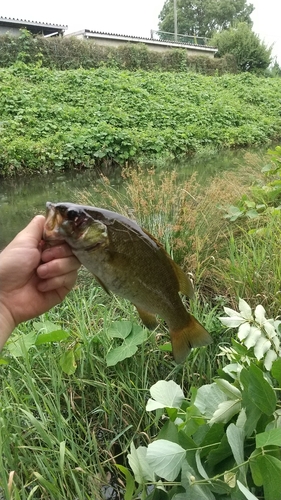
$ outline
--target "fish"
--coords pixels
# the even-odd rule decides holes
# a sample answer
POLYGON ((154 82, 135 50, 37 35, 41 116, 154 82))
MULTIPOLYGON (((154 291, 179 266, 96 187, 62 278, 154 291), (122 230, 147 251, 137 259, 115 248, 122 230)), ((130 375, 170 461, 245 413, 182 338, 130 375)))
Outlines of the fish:
POLYGON ((154 329, 159 323, 155 316, 159 316, 164 320, 168 327, 171 339, 173 357, 176 363, 183 363, 192 348, 209 344, 213 341, 210 335, 194 316, 188 312, 178 292, 191 299, 194 294, 192 282, 181 268, 169 255, 161 244, 153 236, 134 221, 118 213, 106 209, 69 203, 56 203, 46 202, 46 219, 44 229, 43 239, 47 242, 65 241, 71 248, 73 253, 81 263, 93 274, 97 281, 107 293, 112 292, 130 301, 135 306, 142 321, 147 328, 154 329))

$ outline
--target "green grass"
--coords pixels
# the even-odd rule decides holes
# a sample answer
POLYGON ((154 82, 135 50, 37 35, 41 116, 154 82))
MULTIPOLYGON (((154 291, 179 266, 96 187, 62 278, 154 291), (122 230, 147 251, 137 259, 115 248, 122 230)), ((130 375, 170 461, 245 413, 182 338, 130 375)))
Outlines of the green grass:
MULTIPOLYGON (((217 206, 231 201, 246 189, 242 173, 250 180, 251 175, 244 170, 215 179, 203 190, 195 191, 195 183, 177 185, 174 173, 165 174, 157 188, 154 174, 145 180, 141 172, 128 178, 127 190, 128 206, 135 210, 136 216, 150 224, 162 241, 167 243, 165 229, 168 223, 171 229, 172 247, 178 261, 185 269, 193 272, 196 288, 195 299, 190 302, 190 310, 212 335, 214 342, 210 346, 193 350, 184 365, 176 366, 170 353, 160 349, 169 341, 169 333, 162 321, 159 326, 138 349, 136 354, 112 367, 106 367, 106 355, 120 340, 108 338, 107 332, 112 323, 124 319, 137 323, 139 319, 133 305, 119 298, 107 295, 85 270, 80 271, 77 285, 63 303, 39 318, 44 322, 51 321, 70 333, 67 340, 23 350, 22 357, 12 357, 7 348, 2 352, 10 364, 1 366, 2 374, 0 385, 0 487, 6 500, 53 499, 102 499, 109 487, 122 492, 123 479, 115 465, 119 463, 127 465, 126 454, 132 440, 136 446, 148 444, 158 433, 163 422, 145 411, 150 386, 160 379, 172 379, 183 388, 185 395, 190 395, 190 389, 211 382, 224 361, 218 356, 220 345, 230 345, 230 332, 226 332, 217 318, 223 315, 223 304, 236 306, 238 295, 248 300, 253 306, 263 302, 273 317, 279 312, 280 268, 279 264, 280 218, 278 213, 270 212, 256 224, 262 231, 248 233, 247 226, 232 225, 217 206), (70 375, 64 372, 61 365, 62 356, 71 351, 76 353, 76 370, 70 375), (148 213, 162 213, 161 224, 156 223, 148 213), (166 219, 163 215, 171 194, 170 210, 166 219), (149 202, 148 206, 140 203, 142 198, 149 202), (189 193, 185 198, 183 188, 189 193)), ((15 333, 22 333, 22 338, 32 330, 39 319, 21 324, 15 333)), ((109 186, 105 201, 113 199, 109 186)), ((124 203, 121 197, 117 203, 124 203)))

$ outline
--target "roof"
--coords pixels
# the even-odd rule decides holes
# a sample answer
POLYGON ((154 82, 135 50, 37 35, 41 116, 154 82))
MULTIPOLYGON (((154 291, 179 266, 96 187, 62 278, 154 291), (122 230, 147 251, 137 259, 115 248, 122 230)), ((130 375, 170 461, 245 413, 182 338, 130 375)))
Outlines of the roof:
POLYGON ((15 27, 18 26, 25 26, 42 27, 48 29, 65 30, 69 27, 66 25, 62 25, 51 23, 21 19, 14 18, 0 17, 0 25, 4 26, 7 25, 11 26, 15 25, 15 27))
POLYGON ((72 36, 83 35, 86 37, 90 38, 92 37, 116 40, 116 39, 131 42, 129 41, 142 42, 147 44, 160 45, 171 46, 179 48, 184 48, 191 47, 197 50, 213 52, 217 52, 217 48, 212 46, 204 45, 200 45, 189 43, 173 41, 161 40, 139 36, 103 32, 84 29, 73 33, 69 33, 65 36, 72 36))

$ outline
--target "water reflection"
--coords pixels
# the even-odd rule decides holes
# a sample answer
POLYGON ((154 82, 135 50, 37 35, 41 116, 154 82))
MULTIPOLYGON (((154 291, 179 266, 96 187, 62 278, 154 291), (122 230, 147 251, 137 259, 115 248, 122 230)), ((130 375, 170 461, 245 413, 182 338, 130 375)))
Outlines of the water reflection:
MULTIPOLYGON (((1 180, 0 185, 0 249, 4 247, 29 221, 36 214, 45 212, 45 205, 46 201, 60 202, 65 201, 77 203, 77 192, 84 189, 91 191, 91 187, 101 182, 101 172, 94 170, 87 170, 83 171, 69 171, 63 174, 54 174, 38 175, 1 180)), ((176 168, 181 179, 189 177, 195 170, 198 174, 197 180, 203 184, 207 182, 215 175, 222 171, 236 168, 243 163, 244 150, 226 150, 219 152, 210 149, 207 153, 198 154, 193 158, 185 160, 167 162, 156 167, 156 171, 168 170, 176 168)), ((115 167, 103 173, 109 177, 115 188, 122 189, 121 169, 115 167)), ((97 198, 95 205, 103 207, 103 200, 97 198)), ((246 150, 254 153, 258 150, 246 150)))

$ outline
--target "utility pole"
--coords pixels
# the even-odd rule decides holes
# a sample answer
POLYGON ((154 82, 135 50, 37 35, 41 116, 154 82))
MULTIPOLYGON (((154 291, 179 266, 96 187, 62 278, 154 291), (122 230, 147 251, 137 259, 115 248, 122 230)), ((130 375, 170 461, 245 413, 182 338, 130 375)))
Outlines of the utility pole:
POLYGON ((175 40, 176 42, 178 38, 177 34, 178 36, 177 27, 177 0, 174 0, 174 30, 175 40))

